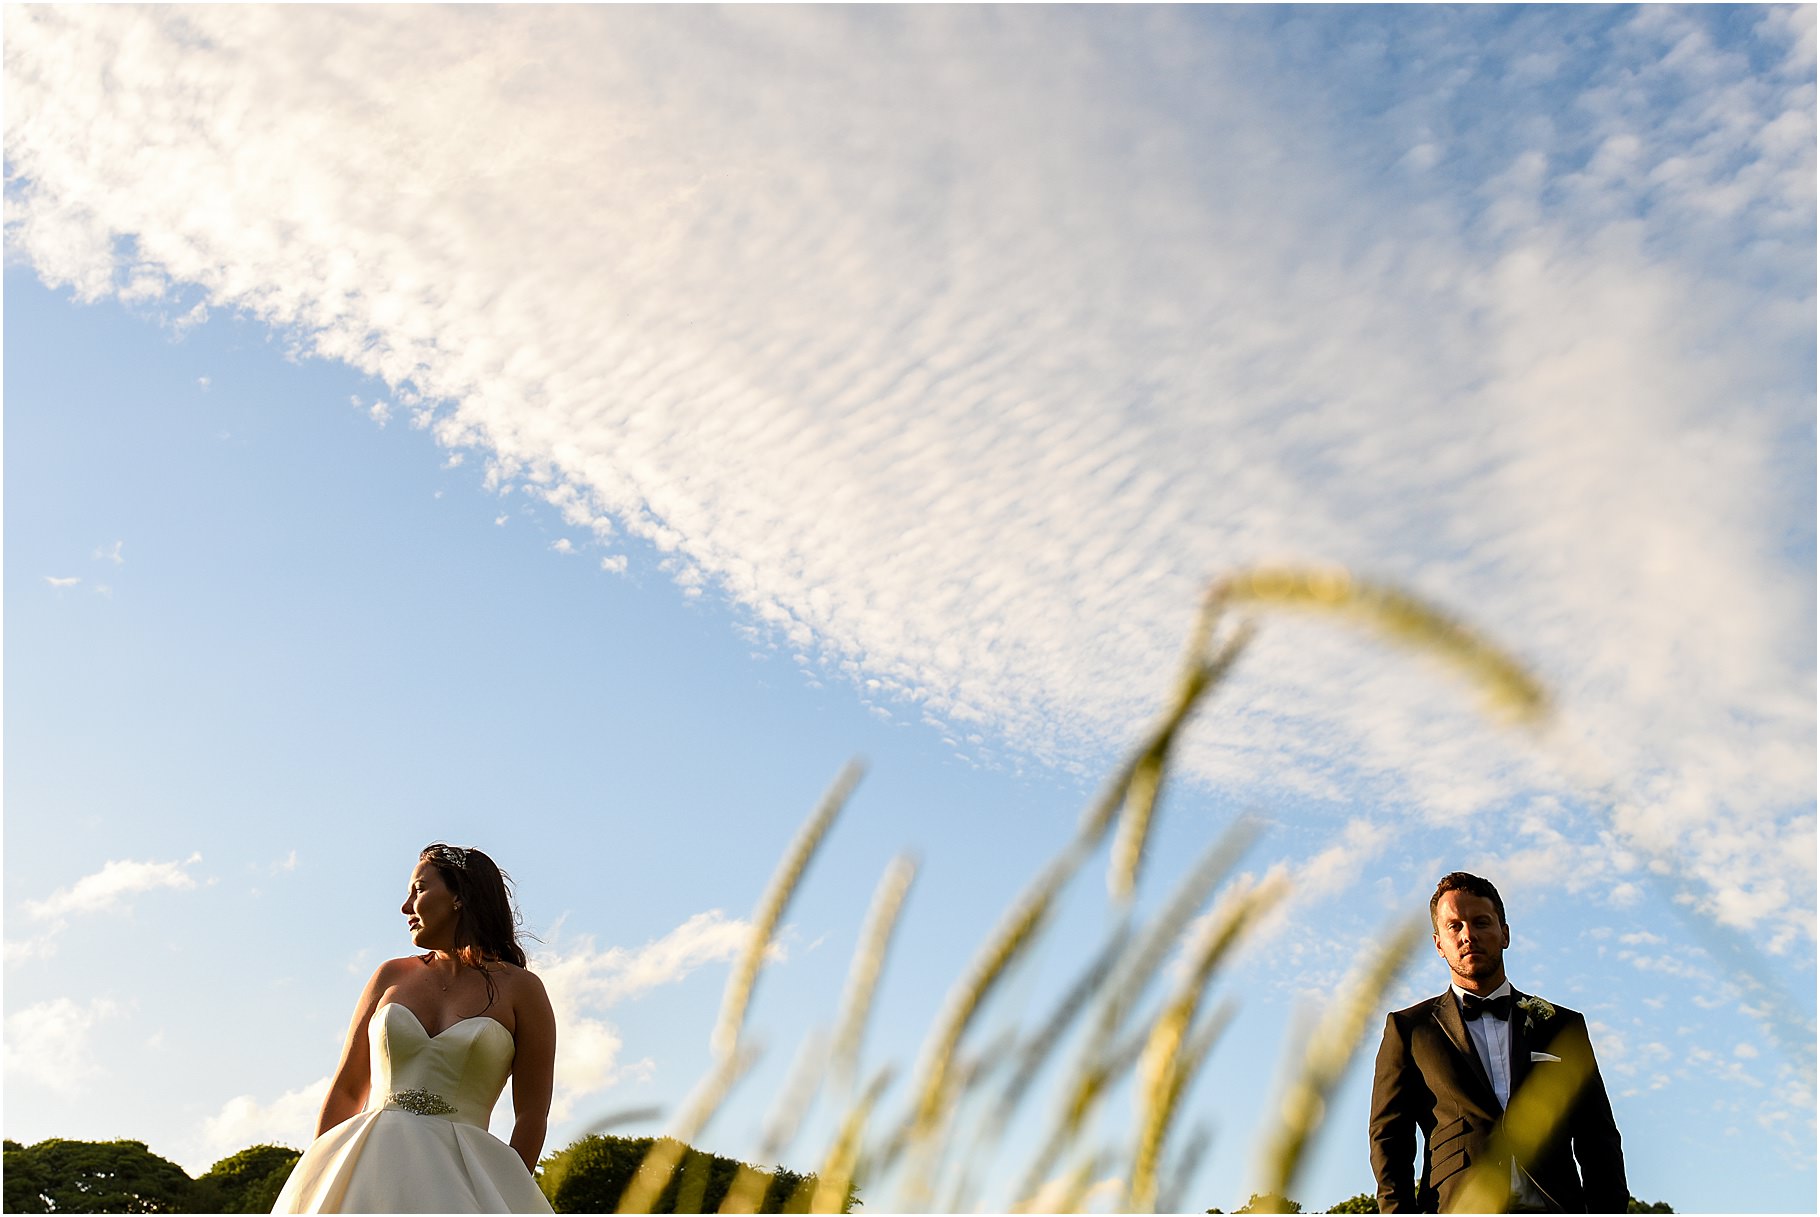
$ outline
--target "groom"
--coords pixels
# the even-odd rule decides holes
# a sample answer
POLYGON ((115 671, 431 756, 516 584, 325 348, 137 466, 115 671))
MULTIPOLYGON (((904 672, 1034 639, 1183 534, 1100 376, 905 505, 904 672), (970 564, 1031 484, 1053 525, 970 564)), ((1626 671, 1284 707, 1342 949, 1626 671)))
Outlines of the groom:
POLYGON ((1514 991, 1506 978, 1502 957, 1511 940, 1502 900, 1490 881, 1456 871, 1442 878, 1430 903, 1434 944, 1453 974, 1449 991, 1389 1015, 1376 1063, 1370 1125, 1372 1161, 1381 1212, 1448 1212, 1502 1208, 1510 1211, 1624 1213, 1629 1200, 1619 1135, 1581 1014, 1514 991), (1552 1130, 1518 1117, 1511 1134, 1519 1143, 1516 1157, 1498 1156, 1505 1110, 1519 1094, 1519 1106, 1540 1105, 1554 1118, 1552 1130), (1424 1140, 1419 1176, 1412 1167, 1418 1127, 1424 1140))

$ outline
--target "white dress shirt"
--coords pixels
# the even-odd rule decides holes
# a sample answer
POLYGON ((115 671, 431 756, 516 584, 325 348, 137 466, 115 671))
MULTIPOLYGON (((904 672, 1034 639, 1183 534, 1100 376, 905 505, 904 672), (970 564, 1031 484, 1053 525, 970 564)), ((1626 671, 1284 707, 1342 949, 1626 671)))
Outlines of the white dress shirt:
MULTIPOLYGON (((1511 1030, 1509 1021, 1486 1015, 1466 1021, 1466 1026, 1479 1056, 1489 1075, 1500 1106, 1507 1108, 1511 1098, 1511 1030)), ((1511 984, 1506 981, 1490 994, 1470 995, 1456 985, 1451 986, 1457 999, 1469 996, 1488 999, 1512 994, 1511 984)))
MULTIPOLYGON (((1507 996, 1513 997, 1510 1019, 1500 1019, 1487 1014, 1464 1021, 1476 1051, 1491 1080, 1495 1094, 1501 1107, 1508 1108, 1511 1096, 1512 1078, 1511 1053, 1512 1020, 1518 1017, 1511 986, 1508 980, 1491 993, 1482 995, 1469 995, 1457 985, 1451 986, 1457 1000, 1467 996, 1486 999, 1507 996)), ((1543 1211, 1547 1203, 1513 1158, 1511 1163, 1512 1211, 1543 1211)))

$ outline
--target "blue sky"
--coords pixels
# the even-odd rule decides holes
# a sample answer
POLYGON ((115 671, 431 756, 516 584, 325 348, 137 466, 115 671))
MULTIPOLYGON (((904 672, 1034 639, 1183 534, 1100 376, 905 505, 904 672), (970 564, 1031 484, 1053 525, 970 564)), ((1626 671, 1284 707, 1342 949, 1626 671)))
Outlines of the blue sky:
MULTIPOLYGON (((1280 873, 1295 892, 1222 983, 1241 1011, 1188 1105, 1215 1137, 1183 1204, 1234 1208, 1251 1188, 1263 1102, 1286 1058, 1284 1027, 1342 982, 1361 953, 1456 865, 1493 876, 1512 906, 1514 983, 1588 1012, 1629 1150, 1633 1192, 1684 1211, 1814 1207, 1814 34, 1811 8, 479 9, 8 9, 6 16, 6 1136, 135 1136, 193 1169, 258 1139, 302 1144, 361 980, 406 941, 394 910, 417 847, 434 838, 481 845, 513 873, 565 1026, 553 1148, 608 1110, 678 1103, 705 1067, 721 982, 775 856, 848 757, 871 768, 798 901, 752 1017, 768 1053, 703 1142, 747 1154, 806 1030, 829 1022, 872 885, 901 849, 922 860, 867 1051, 908 1066, 951 981, 1163 698, 1205 580, 1254 562, 1342 562, 1455 608, 1521 654, 1557 694, 1559 720, 1540 737, 1498 729, 1450 672, 1329 621, 1276 616, 1185 741, 1143 908, 1241 811, 1265 823, 1243 882, 1280 873), (1788 996, 1778 1016, 1743 975, 1772 976, 1788 996)), ((1110 923, 1099 874, 1086 874, 992 1017, 1033 1020, 1110 923)), ((1297 1199, 1316 1207, 1368 1188, 1362 1062, 1344 1086, 1297 1199)), ((1397 1005, 1438 990, 1444 977, 1425 955, 1398 982, 1397 1005)), ((1124 1146, 1129 1098, 1117 1098, 1102 1135, 1124 1146)), ((787 1159, 815 1159, 820 1112, 787 1159)))

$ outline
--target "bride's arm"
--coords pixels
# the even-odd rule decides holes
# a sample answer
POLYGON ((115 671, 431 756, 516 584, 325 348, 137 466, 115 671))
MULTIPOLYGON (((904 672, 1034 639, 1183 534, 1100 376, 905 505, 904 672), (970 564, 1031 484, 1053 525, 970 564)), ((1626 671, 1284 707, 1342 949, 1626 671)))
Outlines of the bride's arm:
POLYGON ((368 1033, 368 1021, 390 983, 388 974, 393 962, 389 961, 376 971, 363 990, 345 1040, 341 1056, 320 1113, 315 1133, 317 1137, 358 1113, 365 1106, 371 1081, 368 1033))
POLYGON ((512 1084, 515 1121, 510 1144, 534 1174, 545 1139, 552 1094, 556 1036, 555 1018, 549 999, 541 982, 533 973, 525 972, 515 1011, 515 1049, 512 1084))

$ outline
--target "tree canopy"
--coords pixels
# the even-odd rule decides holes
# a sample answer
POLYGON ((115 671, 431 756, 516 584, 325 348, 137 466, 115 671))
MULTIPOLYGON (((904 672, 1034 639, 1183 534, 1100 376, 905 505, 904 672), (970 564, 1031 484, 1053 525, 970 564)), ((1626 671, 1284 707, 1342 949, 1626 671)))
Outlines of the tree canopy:
POLYGON ((125 1140, 94 1142, 53 1138, 26 1147, 7 1141, 4 1157, 4 1205, 8 1212, 50 1212, 171 1213, 203 1211, 197 1183, 177 1164, 150 1152, 144 1142, 125 1140))
MULTIPOLYGON (((191 1179, 180 1166, 151 1152, 144 1142, 49 1139, 30 1146, 6 1140, 4 1206, 6 1212, 229 1213, 269 1212, 300 1155, 296 1149, 270 1144, 254 1145, 221 1159, 199 1178, 191 1179)), ((539 1183, 557 1212, 611 1212, 654 1139, 586 1136, 540 1162, 539 1183)), ((691 1148, 652 1211, 659 1212, 717 1212, 743 1163, 691 1148)), ((768 1213, 807 1212, 817 1179, 780 1166, 758 1171, 766 1185, 757 1211, 768 1213)), ((856 1189, 849 1186, 843 1213, 858 1203, 856 1189)))
MULTIPOLYGON (((612 1212, 655 1139, 592 1135, 583 1137, 542 1161, 539 1183, 556 1212, 612 1212)), ((717 1212, 743 1163, 688 1147, 678 1168, 650 1211, 657 1213, 717 1212)), ((807 1212, 817 1178, 778 1166, 760 1170, 768 1181, 757 1211, 767 1213, 807 1212)), ((848 1212, 857 1201, 856 1190, 850 1187, 842 1212, 848 1212)))
POLYGON ((198 1179, 199 1194, 214 1203, 211 1211, 226 1213, 269 1213, 300 1154, 297 1150, 275 1145, 263 1144, 247 1148, 217 1162, 198 1179))

